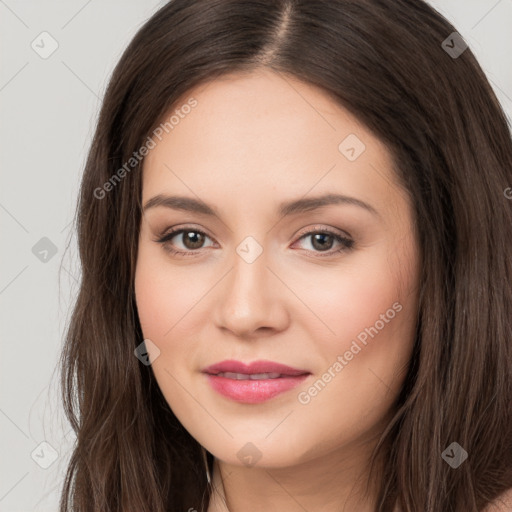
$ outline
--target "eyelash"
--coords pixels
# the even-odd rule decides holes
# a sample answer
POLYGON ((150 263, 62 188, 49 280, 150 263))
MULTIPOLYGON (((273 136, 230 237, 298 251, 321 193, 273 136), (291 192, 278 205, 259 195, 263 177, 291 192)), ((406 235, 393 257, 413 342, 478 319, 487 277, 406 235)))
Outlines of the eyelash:
MULTIPOLYGON (((301 235, 298 239, 299 240, 315 234, 323 234, 332 235, 336 241, 342 244, 342 247, 336 250, 331 250, 324 253, 317 251, 308 251, 317 253, 317 257, 326 257, 341 253, 353 249, 354 244, 354 240, 342 236, 336 232, 323 228, 321 229, 311 230, 301 235)), ((185 227, 170 231, 159 238, 156 241, 164 246, 164 249, 175 256, 182 257, 192 257, 198 254, 194 251, 199 251, 202 249, 183 251, 179 251, 171 247, 171 245, 167 243, 177 235, 188 232, 192 232, 200 234, 210 238, 207 234, 200 230, 190 227, 185 227)))

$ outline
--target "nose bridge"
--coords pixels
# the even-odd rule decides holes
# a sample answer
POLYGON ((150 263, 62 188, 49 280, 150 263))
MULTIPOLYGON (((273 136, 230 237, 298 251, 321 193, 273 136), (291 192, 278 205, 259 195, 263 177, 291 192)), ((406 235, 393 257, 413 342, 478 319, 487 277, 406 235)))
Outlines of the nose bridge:
POLYGON ((261 243, 251 236, 247 236, 239 244, 236 248, 232 259, 233 267, 228 293, 237 306, 244 306, 244 303, 251 303, 251 307, 264 302, 264 297, 268 292, 267 288, 269 271, 267 267, 269 260, 267 252, 261 243))
POLYGON ((277 279, 267 267, 272 265, 270 255, 264 248, 253 236, 248 236, 242 240, 236 248, 231 260, 232 268, 226 277, 226 281, 222 287, 222 295, 219 299, 217 320, 220 325, 239 335, 248 334, 261 327, 282 328, 286 317, 285 310, 280 300, 278 286, 273 286, 272 281, 277 279))

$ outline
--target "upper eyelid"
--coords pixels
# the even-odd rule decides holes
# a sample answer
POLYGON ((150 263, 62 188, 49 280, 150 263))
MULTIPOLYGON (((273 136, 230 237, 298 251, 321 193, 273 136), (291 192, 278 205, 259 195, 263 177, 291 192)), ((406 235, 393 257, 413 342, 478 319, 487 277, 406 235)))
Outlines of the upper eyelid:
POLYGON ((189 226, 173 228, 164 231, 162 234, 157 236, 157 241, 172 235, 171 238, 173 238, 178 235, 188 231, 195 232, 193 231, 203 234, 207 236, 211 239, 215 241, 215 238, 208 234, 205 230, 189 226))
POLYGON ((303 229, 305 230, 300 230, 297 236, 301 237, 307 235, 314 233, 325 231, 330 234, 334 234, 339 236, 343 238, 353 239, 352 235, 345 231, 341 230, 338 228, 329 227, 325 227, 319 224, 317 224, 310 227, 303 229))

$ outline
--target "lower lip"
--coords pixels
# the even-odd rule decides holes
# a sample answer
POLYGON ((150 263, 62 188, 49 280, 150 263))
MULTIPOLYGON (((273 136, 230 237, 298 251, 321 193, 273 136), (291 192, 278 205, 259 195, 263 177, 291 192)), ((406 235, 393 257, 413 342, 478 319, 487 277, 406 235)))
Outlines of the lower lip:
POLYGON ((208 381, 212 388, 219 393, 235 401, 245 403, 260 403, 268 400, 282 393, 293 389, 307 378, 309 374, 297 376, 286 376, 273 379, 251 380, 239 380, 207 374, 208 381))

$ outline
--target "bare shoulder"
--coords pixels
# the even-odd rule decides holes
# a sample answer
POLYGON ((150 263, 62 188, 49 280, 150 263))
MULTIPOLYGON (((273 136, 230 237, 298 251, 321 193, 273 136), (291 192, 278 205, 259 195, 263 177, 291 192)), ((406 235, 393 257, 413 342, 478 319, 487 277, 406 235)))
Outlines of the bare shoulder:
MULTIPOLYGON (((512 512, 512 487, 503 493, 484 509, 483 508, 482 512, 512 512)), ((393 512, 402 512, 402 510, 397 503, 393 512)))
POLYGON ((482 512, 512 512, 512 488, 510 488, 493 501, 491 505, 490 503, 482 512))

